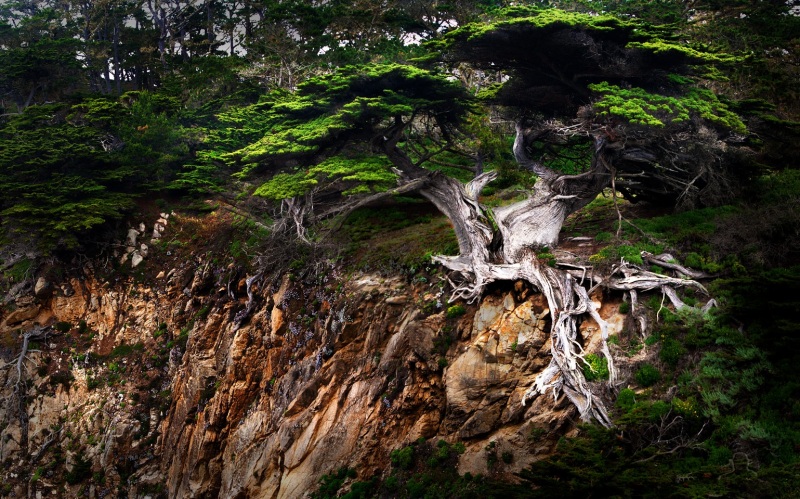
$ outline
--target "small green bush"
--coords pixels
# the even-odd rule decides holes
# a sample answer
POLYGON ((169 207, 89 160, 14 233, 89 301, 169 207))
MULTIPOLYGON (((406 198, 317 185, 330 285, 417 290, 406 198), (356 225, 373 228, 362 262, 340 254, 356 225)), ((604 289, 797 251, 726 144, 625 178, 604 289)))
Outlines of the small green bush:
POLYGON ((546 251, 547 252, 542 252, 537 254, 537 259, 545 263, 550 266, 556 266, 557 260, 554 254, 546 251))
POLYGON ((125 357, 133 353, 135 349, 133 345, 129 345, 123 343, 114 348, 108 356, 112 358, 125 357))
POLYGON ((624 302, 621 302, 618 308, 619 313, 624 314, 628 314, 630 311, 630 303, 628 302, 622 301, 624 302))
POLYGON ((462 304, 457 304, 448 308, 446 313, 448 318, 456 318, 461 316, 466 313, 466 309, 462 304))
POLYGON ((397 476, 390 476, 384 481, 383 486, 386 490, 391 492, 399 490, 399 481, 397 476))
POLYGON ((412 446, 407 446, 400 449, 396 449, 390 453, 390 458, 392 466, 403 469, 410 469, 413 463, 414 451, 412 446))
POLYGON ((595 239, 595 241, 600 242, 607 242, 611 240, 613 236, 610 232, 606 232, 604 231, 596 234, 595 239))
POLYGON ((327 474, 322 476, 320 480, 320 486, 316 493, 312 495, 313 498, 318 499, 326 499, 338 497, 338 492, 344 482, 348 478, 354 478, 357 476, 355 470, 345 467, 340 467, 335 474, 327 474))
POLYGON ((609 376, 608 363, 605 357, 590 353, 584 356, 585 363, 582 367, 584 375, 587 381, 607 380, 609 376))
POLYGON ((661 374, 659 370, 651 364, 646 363, 641 365, 635 375, 636 382, 644 387, 648 387, 657 383, 661 378, 661 374))
POLYGON ((636 402, 635 396, 635 392, 630 388, 626 388, 621 390, 617 398, 616 405, 621 409, 626 412, 632 410, 636 402))
POLYGON ((674 369, 680 360, 686 352, 686 350, 680 342, 672 338, 664 338, 659 353, 659 359, 674 369))

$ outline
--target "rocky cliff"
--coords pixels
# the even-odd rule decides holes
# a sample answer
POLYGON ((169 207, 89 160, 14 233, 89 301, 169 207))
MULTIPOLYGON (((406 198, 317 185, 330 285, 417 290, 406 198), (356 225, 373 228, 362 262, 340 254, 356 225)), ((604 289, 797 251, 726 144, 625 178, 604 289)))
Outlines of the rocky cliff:
MULTIPOLYGON (((459 473, 488 474, 513 480, 513 473, 551 452, 558 437, 574 431, 574 409, 564 401, 542 396, 523 407, 520 398, 549 360, 549 313, 541 297, 519 283, 496 289, 475 305, 447 306, 440 282, 434 278, 350 272, 331 264, 303 279, 287 274, 273 282, 216 259, 212 253, 194 250, 168 252, 162 247, 159 258, 141 265, 139 271, 113 272, 96 262, 86 262, 60 281, 40 282, 30 293, 17 295, 0 316, 4 368, 0 373, 0 450, 2 497, 106 497, 246 497, 295 498, 315 490, 321 476, 347 466, 366 478, 390 469, 390 452, 421 439, 464 444, 458 460, 459 473), (24 359, 17 361, 23 334, 41 326, 24 359)), ((600 334, 589 320, 580 326, 585 350, 595 351, 600 334)), ((618 332, 623 326, 615 304, 607 303, 600 312, 618 332)))

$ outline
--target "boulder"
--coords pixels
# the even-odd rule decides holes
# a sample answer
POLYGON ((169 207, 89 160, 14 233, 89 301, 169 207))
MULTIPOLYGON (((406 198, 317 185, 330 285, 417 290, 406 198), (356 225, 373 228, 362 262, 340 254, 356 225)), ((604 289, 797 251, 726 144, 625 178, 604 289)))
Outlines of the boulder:
POLYGON ((5 321, 6 324, 11 326, 34 318, 40 313, 40 306, 35 305, 30 307, 15 310, 8 315, 5 321))
POLYGON ((34 293, 37 298, 44 299, 50 296, 52 292, 52 287, 50 282, 43 277, 39 277, 36 282, 34 288, 34 293))
POLYGON ((132 247, 131 246, 136 246, 137 239, 140 233, 136 229, 132 228, 131 227, 128 231, 126 239, 126 246, 132 247))
POLYGON ((134 268, 141 264, 144 259, 144 258, 138 251, 134 251, 131 257, 131 264, 132 268, 134 268))

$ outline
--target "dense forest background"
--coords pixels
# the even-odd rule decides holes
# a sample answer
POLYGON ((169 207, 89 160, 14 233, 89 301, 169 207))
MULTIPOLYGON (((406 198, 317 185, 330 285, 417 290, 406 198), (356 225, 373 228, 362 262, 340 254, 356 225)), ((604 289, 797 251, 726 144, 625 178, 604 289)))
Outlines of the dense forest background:
MULTIPOLYGON (((400 146, 410 162, 467 183, 485 172, 495 172, 481 202, 498 203, 535 184, 543 172, 519 167, 513 152, 515 121, 533 124, 528 152, 563 174, 588 171, 588 131, 627 129, 626 143, 649 140, 665 157, 628 152, 618 178, 619 203, 650 204, 657 216, 590 235, 609 244, 591 260, 599 267, 623 258, 644 265, 639 251, 672 252, 685 264, 713 277, 710 288, 720 307, 702 314, 665 311, 646 341, 660 345, 660 368, 636 372, 637 383, 652 390, 643 395, 622 389, 613 412, 614 430, 592 427, 522 476, 526 489, 550 495, 644 495, 658 491, 684 495, 788 496, 800 487, 800 381, 799 377, 800 215, 800 1, 465 1, 98 0, 17 0, 0 4, 0 264, 9 283, 26 281, 41 265, 109 252, 129 216, 146 201, 201 211, 224 206, 251 222, 228 250, 251 265, 299 272, 319 256, 348 254, 324 234, 340 230, 350 214, 350 231, 370 218, 358 209, 393 202, 420 203, 402 196, 414 191, 390 154, 375 138, 400 146), (575 40, 591 40, 601 63, 583 66, 569 50, 575 40), (543 67, 560 76, 559 91, 534 93, 543 67), (638 164, 651 163, 655 184, 637 180, 638 164)), ((399 482, 432 497, 476 493, 482 485, 438 468, 433 449, 418 447, 396 456, 399 482), (414 476, 427 457, 431 469, 414 476)), ((325 479, 318 495, 335 494, 347 471, 325 479)), ((417 249, 422 254, 458 252, 452 240, 417 249)), ((352 489, 363 497, 386 486, 375 479, 352 489)), ((393 262, 393 269, 419 267, 422 255, 393 262)), ((484 494, 509 492, 493 484, 484 494)), ((555 258, 543 247, 541 260, 555 258)))
MULTIPOLYGON (((0 104, 2 111, 2 187, 4 232, 48 248, 76 246, 79 235, 118 218, 144 193, 236 192, 230 177, 248 180, 269 178, 266 156, 299 152, 253 145, 278 121, 269 103, 279 101, 312 77, 325 86, 336 80, 323 78, 348 65, 353 72, 410 63, 451 74, 470 92, 485 97, 502 74, 474 68, 482 63, 479 52, 433 63, 429 55, 442 49, 435 43, 454 27, 513 13, 503 2, 325 2, 317 6, 306 2, 122 1, 11 1, 0 7, 0 104)), ((716 92, 732 110, 749 119, 750 140, 758 140, 758 166, 773 171, 796 168, 797 70, 797 12, 793 2, 533 2, 534 8, 557 7, 571 11, 614 15, 650 26, 666 41, 730 57, 723 74, 703 75, 702 86, 716 92)), ((487 109, 475 114, 463 153, 508 160, 511 146, 494 135, 487 109)), ((627 111, 618 114, 621 119, 637 119, 627 111)), ((604 95, 599 87, 587 101, 604 95)), ((281 199, 280 189, 265 196, 281 199)))

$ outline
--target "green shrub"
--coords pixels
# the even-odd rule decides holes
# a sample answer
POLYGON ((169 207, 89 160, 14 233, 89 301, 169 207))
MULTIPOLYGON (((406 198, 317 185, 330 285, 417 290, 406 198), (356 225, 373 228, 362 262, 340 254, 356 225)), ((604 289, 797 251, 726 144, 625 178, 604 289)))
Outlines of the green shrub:
POLYGON ((331 499, 337 497, 339 490, 347 478, 354 478, 357 476, 355 470, 345 467, 340 467, 335 474, 325 474, 320 479, 320 486, 316 493, 312 494, 313 499, 331 499))
POLYGON ((661 378, 661 374, 659 370, 651 364, 645 363, 638 369, 635 375, 635 378, 638 384, 644 387, 648 387, 657 383, 661 378))
POLYGON ((680 360, 686 352, 686 350, 680 342, 672 338, 664 338, 659 353, 659 359, 674 369, 680 360))
POLYGON ((140 350, 143 348, 143 344, 132 345, 124 344, 120 344, 112 350, 112 351, 108 356, 112 358, 125 357, 132 354, 136 350, 140 350))
POLYGON ((733 455, 732 451, 728 448, 723 446, 719 447, 711 445, 709 451, 709 457, 708 459, 709 463, 720 466, 728 464, 733 455))
POLYGON ((491 469, 496 465, 498 461, 497 448, 496 441, 491 441, 485 446, 487 467, 491 469))
POLYGON ((584 375, 587 381, 607 380, 609 376, 608 363, 605 357, 590 353, 584 356, 585 363, 582 367, 584 375))
POLYGON ((448 308, 446 313, 448 318, 456 318, 461 316, 466 313, 466 309, 462 304, 457 304, 448 308))
POLYGON ((664 248, 662 246, 644 243, 639 243, 635 245, 630 245, 608 246, 602 249, 596 254, 590 256, 589 261, 596 264, 607 262, 617 262, 621 259, 625 259, 625 261, 638 265, 643 265, 643 261, 641 257, 641 252, 646 251, 657 254, 664 248))
POLYGON ((373 497, 373 493, 378 484, 378 478, 374 478, 367 482, 361 482, 361 481, 352 483, 349 492, 341 496, 342 499, 365 499, 373 497))
POLYGON ((626 412, 632 410, 636 402, 636 395, 634 391, 630 388, 626 388, 621 390, 617 398, 616 405, 621 409, 626 412))
POLYGON ((75 379, 71 372, 72 371, 60 371, 52 374, 50 380, 50 384, 53 386, 62 385, 65 389, 69 390, 71 384, 75 379))
POLYGON ((613 236, 610 232, 606 232, 604 231, 596 234, 595 239, 598 242, 607 242, 611 240, 613 236))
POLYGON ((413 463, 414 449, 412 446, 407 446, 400 449, 396 449, 390 453, 390 458, 392 466, 405 470, 410 469, 413 463))
POLYGON ((390 476, 384 481, 383 486, 385 489, 391 492, 397 491, 399 487, 399 481, 397 476, 390 476))
POLYGON ((630 311, 630 303, 625 301, 624 301, 622 302, 621 302, 618 308, 619 313, 624 314, 628 314, 630 311))
POLYGON ((545 263, 550 266, 556 266, 557 260, 554 254, 547 251, 536 254, 537 259, 545 263))

